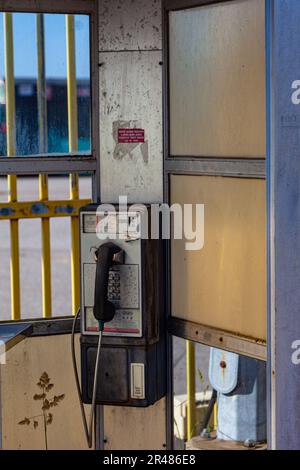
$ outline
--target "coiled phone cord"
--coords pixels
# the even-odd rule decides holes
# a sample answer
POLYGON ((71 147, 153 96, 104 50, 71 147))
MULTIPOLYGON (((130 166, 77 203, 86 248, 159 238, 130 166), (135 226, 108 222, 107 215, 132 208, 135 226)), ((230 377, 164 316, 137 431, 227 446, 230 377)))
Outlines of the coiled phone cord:
POLYGON ((75 349, 75 335, 76 323, 80 316, 80 309, 78 309, 73 322, 71 338, 71 343, 72 361, 76 385, 80 406, 83 424, 86 438, 89 449, 92 447, 93 433, 93 420, 95 412, 96 400, 96 396, 98 380, 98 375, 100 360, 101 343, 102 339, 102 333, 104 325, 102 322, 99 322, 99 334, 95 367, 93 384, 93 388, 92 401, 89 421, 89 425, 88 427, 86 415, 82 398, 82 393, 80 385, 79 377, 76 358, 75 349))

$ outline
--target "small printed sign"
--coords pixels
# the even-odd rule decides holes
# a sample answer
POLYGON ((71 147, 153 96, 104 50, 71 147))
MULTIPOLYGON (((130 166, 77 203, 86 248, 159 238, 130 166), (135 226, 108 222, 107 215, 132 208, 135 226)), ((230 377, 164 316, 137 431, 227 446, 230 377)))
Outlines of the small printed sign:
POLYGON ((144 143, 145 141, 145 130, 140 128, 119 128, 118 131, 118 142, 119 144, 140 143, 144 143))

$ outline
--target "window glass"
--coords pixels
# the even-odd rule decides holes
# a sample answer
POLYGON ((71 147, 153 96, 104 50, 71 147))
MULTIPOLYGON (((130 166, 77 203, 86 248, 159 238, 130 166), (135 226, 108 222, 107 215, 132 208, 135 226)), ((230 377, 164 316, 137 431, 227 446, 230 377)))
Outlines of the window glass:
POLYGON ((263 0, 244 0, 189 9, 170 13, 169 22, 170 76, 170 153, 174 156, 249 157, 265 157, 265 16, 263 0))
MULTIPOLYGON (((13 13, 13 56, 15 91, 16 131, 16 155, 35 155, 46 153, 69 153, 68 113, 67 72, 66 19, 65 14, 47 14, 39 15, 32 13, 13 13), (43 61, 44 65, 40 70, 44 70, 45 80, 39 88, 38 57, 43 61), (46 146, 41 146, 39 134, 43 125, 45 129, 46 141, 46 146), (39 113, 39 99, 45 102, 44 114, 39 113)), ((76 145, 78 153, 90 153, 91 147, 90 65, 89 16, 85 15, 74 15, 75 53, 75 76, 76 84, 75 91, 77 103, 77 118, 75 115, 75 124, 78 134, 76 145)), ((0 13, 0 156, 5 156, 7 152, 6 143, 6 107, 7 97, 5 91, 6 72, 5 68, 4 13, 0 13)))

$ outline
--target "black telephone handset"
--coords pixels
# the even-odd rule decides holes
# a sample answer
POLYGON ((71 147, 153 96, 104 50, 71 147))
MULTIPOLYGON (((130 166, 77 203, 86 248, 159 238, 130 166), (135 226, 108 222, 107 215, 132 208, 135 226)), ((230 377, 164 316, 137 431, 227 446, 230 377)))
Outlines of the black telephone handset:
POLYGON ((109 271, 118 257, 117 262, 121 260, 124 251, 118 246, 110 241, 100 246, 95 253, 96 257, 96 271, 95 284, 94 305, 93 312, 95 317, 99 322, 100 329, 103 329, 104 323, 112 320, 115 314, 115 307, 113 303, 108 300, 109 271))

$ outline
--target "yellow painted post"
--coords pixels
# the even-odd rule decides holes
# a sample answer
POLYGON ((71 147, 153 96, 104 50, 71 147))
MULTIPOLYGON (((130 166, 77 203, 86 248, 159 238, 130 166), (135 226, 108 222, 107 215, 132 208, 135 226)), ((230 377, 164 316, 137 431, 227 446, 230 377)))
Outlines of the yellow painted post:
POLYGON ((217 431, 218 424, 217 420, 217 416, 218 408, 217 401, 214 406, 213 413, 213 421, 214 431, 217 431))
POLYGON ((196 403, 195 396, 196 392, 195 373, 195 344, 190 341, 186 341, 186 358, 187 380, 187 439, 189 440, 195 435, 196 431, 196 403))
MULTIPOLYGON (((47 153, 48 148, 47 137, 47 109, 46 88, 45 65, 44 27, 44 14, 36 14, 36 21, 37 45, 37 95, 38 109, 39 131, 39 152, 42 154, 47 153)), ((51 317, 52 313, 51 284, 51 256, 50 233, 50 220, 46 218, 41 219, 42 243, 42 256, 41 260, 42 282, 42 291, 43 317, 47 318, 51 317)), ((39 201, 48 201, 48 176, 42 173, 39 177, 39 201)))
MULTIPOLYGON (((12 13, 3 13, 4 37, 5 73, 6 106, 7 152, 8 157, 16 155, 16 121, 15 98, 14 63, 13 40, 13 22, 12 13)), ((20 277, 19 254, 19 225, 18 220, 10 220, 10 235, 11 249, 10 266, 11 288, 11 314, 12 320, 19 320, 21 316, 20 305, 20 277)), ((17 202, 17 180, 16 175, 8 175, 8 189, 9 191, 8 202, 17 202)))
MULTIPOLYGON (((67 80, 68 102, 68 121, 69 143, 69 150, 71 153, 78 151, 78 134, 77 101, 76 67, 75 52, 75 38, 74 15, 66 15, 66 38, 67 60, 67 80)), ((71 253, 72 294, 72 313, 75 314, 80 305, 80 289, 79 256, 79 217, 71 217, 71 238, 72 242, 71 253)), ((70 174, 70 199, 79 199, 79 182, 77 174, 70 174)))

